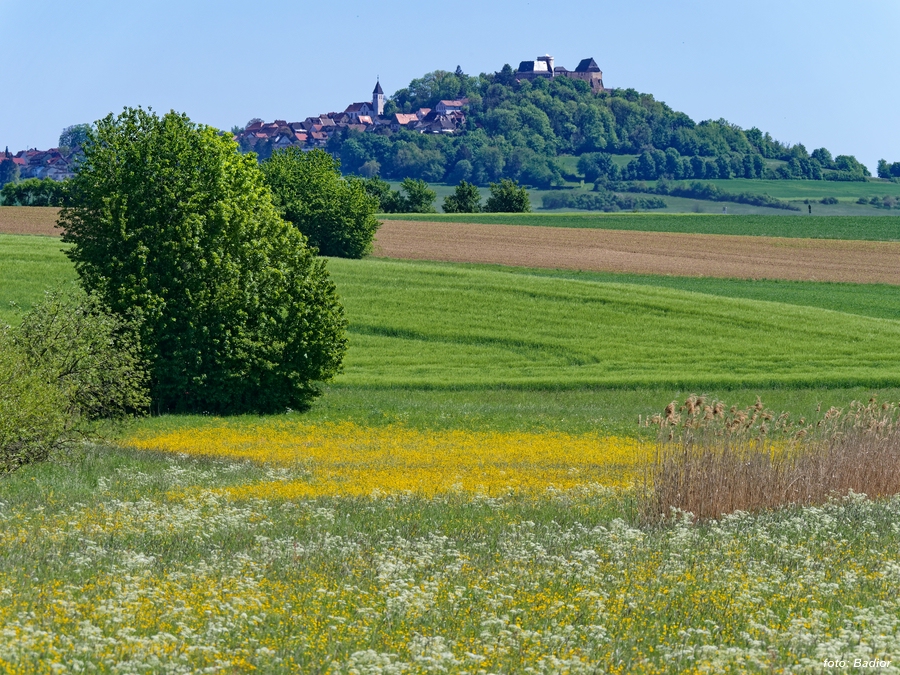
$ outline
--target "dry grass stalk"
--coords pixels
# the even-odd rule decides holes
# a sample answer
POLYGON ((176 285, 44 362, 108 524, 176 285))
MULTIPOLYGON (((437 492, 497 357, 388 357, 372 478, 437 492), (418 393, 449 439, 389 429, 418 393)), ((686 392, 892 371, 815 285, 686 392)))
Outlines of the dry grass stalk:
POLYGON ((847 412, 832 407, 814 424, 803 419, 793 420, 787 412, 776 416, 759 402, 744 409, 731 408, 727 413, 722 402, 706 403, 702 397, 690 396, 680 407, 675 401, 647 422, 660 428, 656 456, 646 468, 643 495, 643 516, 650 521, 665 517, 673 508, 692 513, 699 519, 715 518, 736 511, 755 511, 791 505, 820 504, 851 491, 877 497, 900 493, 900 411, 895 404, 879 404, 873 399, 866 404, 852 402, 847 412))

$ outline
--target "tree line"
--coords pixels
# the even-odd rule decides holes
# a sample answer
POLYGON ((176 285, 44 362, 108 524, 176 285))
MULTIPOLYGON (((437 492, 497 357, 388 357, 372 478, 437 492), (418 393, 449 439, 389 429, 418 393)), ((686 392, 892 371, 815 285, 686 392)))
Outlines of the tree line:
POLYGON ((900 162, 890 163, 883 159, 878 161, 877 172, 878 177, 893 180, 900 179, 900 162))

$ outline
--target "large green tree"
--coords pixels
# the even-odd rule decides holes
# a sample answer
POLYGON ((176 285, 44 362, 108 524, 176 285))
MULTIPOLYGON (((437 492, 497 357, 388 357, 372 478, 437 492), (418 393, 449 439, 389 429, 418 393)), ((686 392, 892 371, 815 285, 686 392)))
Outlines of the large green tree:
POLYGON ((343 179, 339 170, 340 162, 319 148, 306 153, 294 146, 275 152, 262 165, 263 174, 274 196, 275 203, 282 215, 307 237, 322 255, 352 258, 360 258, 371 252, 374 235, 380 224, 375 215, 379 205, 359 181, 343 179))
POLYGON ((138 108, 98 121, 89 133, 80 169, 71 186, 70 199, 60 216, 65 241, 74 244, 68 253, 86 290, 96 293, 112 311, 139 320, 141 343, 151 366, 151 394, 154 410, 211 412, 272 411, 305 406, 318 391, 318 384, 338 372, 346 346, 345 317, 322 258, 317 258, 302 234, 279 216, 254 156, 241 156, 233 139, 210 127, 195 125, 184 115, 171 112, 163 116, 138 108))
POLYGON ((530 199, 527 190, 515 181, 503 178, 499 183, 493 183, 489 184, 490 195, 483 209, 487 212, 531 212, 530 199))
POLYGON ((436 198, 436 193, 430 189, 427 183, 423 180, 418 179, 406 178, 401 183, 402 197, 398 199, 399 207, 399 212, 408 213, 435 213, 434 202, 436 198))
POLYGON ((465 181, 461 181, 457 186, 454 193, 445 197, 443 204, 443 211, 447 213, 476 213, 481 211, 481 197, 477 187, 474 185, 465 181))

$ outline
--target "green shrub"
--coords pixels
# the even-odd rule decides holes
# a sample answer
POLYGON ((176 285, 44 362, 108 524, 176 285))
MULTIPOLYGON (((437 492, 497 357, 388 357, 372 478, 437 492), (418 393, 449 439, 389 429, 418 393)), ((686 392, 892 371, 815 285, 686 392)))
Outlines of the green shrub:
POLYGON ((574 208, 595 211, 613 212, 621 210, 644 210, 666 208, 666 202, 658 197, 636 197, 629 195, 621 195, 599 188, 590 193, 574 193, 566 191, 557 192, 545 195, 543 199, 543 209, 574 208))
POLYGON ((67 290, 51 291, 23 317, 22 322, 13 333, 13 338, 30 368, 41 372, 66 395, 67 413, 72 420, 90 420, 102 418, 119 418, 146 411, 149 405, 148 390, 149 378, 146 364, 142 356, 137 326, 117 315, 105 311, 97 297, 75 287, 67 290))
POLYGON ((29 463, 46 460, 52 453, 70 441, 70 419, 66 413, 67 403, 65 393, 50 380, 43 371, 32 367, 14 341, 9 329, 1 329, 0 334, 0 474, 7 473, 29 463))
POLYGON ((233 139, 173 111, 161 117, 139 108, 98 121, 89 133, 79 171, 71 183, 70 200, 59 216, 71 257, 84 287, 97 295, 115 313, 140 319, 140 341, 151 368, 151 397, 155 410, 227 413, 302 408, 319 392, 318 384, 338 373, 346 345, 346 319, 322 258, 318 258, 299 231, 280 217, 254 155, 241 156, 233 139))
POLYGON ((445 197, 443 204, 443 211, 446 213, 477 213, 481 211, 481 196, 476 186, 463 180, 457 186, 453 194, 445 197))
POLYGON ((68 290, 51 291, 25 315, 17 328, 0 330, 0 473, 6 473, 26 464, 45 460, 55 451, 61 451, 74 442, 85 430, 84 422, 102 418, 118 418, 146 411, 149 401, 147 390, 148 377, 134 326, 104 310, 98 299, 74 287, 68 290))
POLYGON ((420 179, 405 178, 401 183, 401 190, 395 198, 395 204, 396 212, 405 213, 436 213, 434 202, 436 198, 436 193, 430 189, 425 181, 420 179))
POLYGON ((374 216, 380 204, 369 194, 360 180, 344 180, 339 170, 340 162, 321 149, 305 152, 293 146, 273 153, 260 167, 274 196, 274 202, 283 216, 308 238, 311 245, 316 247, 321 255, 351 258, 360 258, 371 252, 374 235, 380 223, 374 216))
POLYGON ((507 179, 503 179, 498 183, 489 183, 490 195, 483 209, 487 212, 500 212, 511 213, 530 212, 531 208, 529 196, 527 190, 519 185, 517 181, 507 179))

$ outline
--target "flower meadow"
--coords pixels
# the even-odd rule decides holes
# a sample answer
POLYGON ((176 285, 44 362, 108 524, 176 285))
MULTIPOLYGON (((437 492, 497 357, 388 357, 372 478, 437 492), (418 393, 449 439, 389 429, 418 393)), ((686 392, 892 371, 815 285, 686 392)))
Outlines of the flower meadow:
POLYGON ((548 431, 541 433, 451 430, 425 431, 398 425, 366 427, 350 422, 310 424, 271 421, 253 424, 223 422, 203 427, 136 436, 125 441, 125 445, 139 449, 252 461, 287 469, 294 479, 246 484, 228 490, 232 498, 306 498, 328 496, 362 496, 409 493, 429 497, 451 491, 495 496, 515 492, 540 493, 549 489, 566 490, 596 483, 611 488, 631 485, 651 449, 635 439, 548 431))
POLYGON ((637 440, 545 433, 424 431, 399 427, 367 428, 347 423, 310 425, 274 418, 256 423, 215 421, 186 430, 136 432, 112 446, 87 446, 73 463, 29 466, 0 481, 0 673, 329 673, 354 674, 457 673, 822 673, 874 662, 876 672, 897 672, 900 641, 900 498, 873 501, 857 494, 816 507, 791 508, 753 515, 739 512, 704 524, 676 511, 661 525, 641 526, 635 515, 633 487, 642 446, 637 440))

